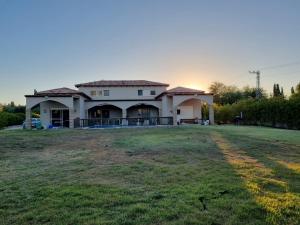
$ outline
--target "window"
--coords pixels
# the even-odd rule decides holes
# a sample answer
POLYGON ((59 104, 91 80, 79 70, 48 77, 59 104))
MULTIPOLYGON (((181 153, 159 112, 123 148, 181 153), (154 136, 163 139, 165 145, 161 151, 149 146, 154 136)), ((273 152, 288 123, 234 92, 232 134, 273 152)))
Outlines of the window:
POLYGON ((150 93, 150 95, 156 95, 156 91, 155 90, 151 90, 150 93))
POLYGON ((96 92, 97 91, 93 90, 91 91, 90 92, 91 97, 92 96, 96 96, 96 92))
POLYGON ((98 96, 102 96, 102 90, 101 90, 99 91, 98 92, 98 96))
POLYGON ((104 96, 109 96, 110 94, 109 95, 109 90, 104 90, 103 93, 104 96))
POLYGON ((181 112, 180 109, 177 109, 177 115, 180 115, 181 112))
POLYGON ((143 90, 138 90, 138 96, 143 96, 143 90))

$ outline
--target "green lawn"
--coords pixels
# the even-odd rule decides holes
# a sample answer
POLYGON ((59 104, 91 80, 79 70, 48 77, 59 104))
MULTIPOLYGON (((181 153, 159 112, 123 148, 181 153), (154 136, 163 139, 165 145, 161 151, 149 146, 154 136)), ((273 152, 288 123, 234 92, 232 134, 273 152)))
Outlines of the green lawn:
POLYGON ((0 224, 63 224, 113 224, 117 225, 128 224, 175 224, 179 225, 188 224, 255 224, 300 224, 300 131, 250 127, 218 126, 207 127, 193 126, 188 127, 141 129, 71 130, 25 131, 0 131, 0 224))

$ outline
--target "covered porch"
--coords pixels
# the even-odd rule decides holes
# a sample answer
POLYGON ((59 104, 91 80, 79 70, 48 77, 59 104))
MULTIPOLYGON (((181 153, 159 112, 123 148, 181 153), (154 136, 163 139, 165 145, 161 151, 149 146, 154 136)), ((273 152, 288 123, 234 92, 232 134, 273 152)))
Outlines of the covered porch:
POLYGON ((209 93, 205 93, 204 91, 187 88, 182 87, 178 87, 169 90, 157 97, 162 100, 162 116, 173 116, 173 123, 178 125, 184 123, 202 124, 205 123, 214 124, 213 96, 213 95, 209 93), (209 111, 207 117, 205 112, 209 111))
POLYGON ((41 124, 43 128, 47 129, 52 127, 69 128, 74 128, 74 118, 84 118, 84 112, 83 108, 85 99, 89 99, 89 97, 79 91, 63 87, 64 88, 53 89, 39 92, 35 91, 33 95, 25 95, 26 99, 26 115, 25 126, 27 129, 31 129, 32 121, 32 111, 35 107, 39 107, 41 124))

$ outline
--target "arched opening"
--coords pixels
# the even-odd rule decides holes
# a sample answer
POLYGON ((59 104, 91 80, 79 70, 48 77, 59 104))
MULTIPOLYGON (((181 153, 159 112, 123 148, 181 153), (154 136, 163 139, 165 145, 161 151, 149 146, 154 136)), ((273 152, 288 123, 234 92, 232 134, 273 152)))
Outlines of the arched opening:
POLYGON ((214 124, 214 111, 213 107, 212 96, 210 98, 206 98, 204 99, 200 97, 200 98, 195 97, 187 98, 180 102, 174 107, 175 111, 174 116, 174 123, 180 124, 181 123, 191 123, 208 125, 209 124, 214 124))
POLYGON ((89 109, 88 110, 88 118, 91 119, 107 119, 118 118, 122 118, 122 109, 113 105, 97 105, 99 106, 95 106, 89 109))
POLYGON ((159 115, 159 109, 156 107, 152 105, 143 104, 139 104, 137 105, 132 106, 128 108, 127 109, 127 117, 130 118, 145 118, 158 117, 159 115))
POLYGON ((184 101, 177 105, 175 115, 176 113, 176 117, 177 123, 200 123, 202 122, 203 114, 203 110, 202 110, 204 106, 203 102, 199 99, 193 98, 191 98, 184 101))
POLYGON ((116 106, 108 104, 103 104, 105 105, 99 105, 89 108, 87 113, 88 119, 83 120, 83 126, 96 127, 103 127, 118 126, 121 124, 122 120, 122 109, 116 106))
POLYGON ((128 108, 127 109, 127 117, 128 125, 132 125, 134 126, 139 125, 137 126, 146 125, 155 125, 160 124, 159 115, 159 109, 156 107, 152 105, 143 104, 140 104, 132 106, 128 108))
POLYGON ((45 100, 47 101, 42 101, 37 104, 36 104, 29 108, 27 108, 27 112, 26 119, 28 124, 27 125, 28 128, 39 128, 39 126, 44 127, 42 128, 63 127, 70 127, 70 111, 69 107, 57 101, 51 100, 45 100), (38 112, 39 110, 39 115, 40 121, 38 121, 34 118, 33 114, 37 114, 38 112))

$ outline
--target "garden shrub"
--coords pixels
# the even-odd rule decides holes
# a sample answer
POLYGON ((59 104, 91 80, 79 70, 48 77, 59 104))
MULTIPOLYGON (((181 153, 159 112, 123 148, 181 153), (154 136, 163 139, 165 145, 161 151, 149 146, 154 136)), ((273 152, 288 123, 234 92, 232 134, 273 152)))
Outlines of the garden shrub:
POLYGON ((0 128, 2 128, 8 126, 14 125, 18 125, 22 124, 25 119, 25 114, 23 113, 14 113, 4 112, 0 112, 0 128))
POLYGON ((277 127, 284 128, 296 129, 300 129, 300 97, 291 97, 290 99, 286 99, 282 97, 273 97, 273 98, 258 100, 253 99, 238 101, 240 102, 229 105, 229 104, 221 106, 215 106, 215 119, 217 123, 233 123, 236 116, 240 116, 241 112, 243 116, 242 123, 248 125, 257 125, 277 127))

